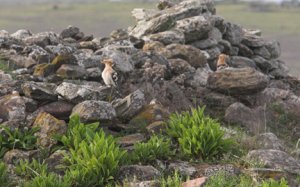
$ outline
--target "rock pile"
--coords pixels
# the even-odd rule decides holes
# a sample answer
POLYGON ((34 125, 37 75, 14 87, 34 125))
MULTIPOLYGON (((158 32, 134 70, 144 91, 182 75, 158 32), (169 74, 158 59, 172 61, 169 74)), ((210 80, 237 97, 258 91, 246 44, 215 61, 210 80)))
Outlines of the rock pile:
MULTIPOLYGON (((108 132, 115 133, 116 129, 138 129, 146 126, 150 133, 160 126, 170 112, 186 110, 199 105, 206 105, 208 113, 226 123, 234 123, 246 128, 251 133, 260 133, 270 129, 279 134, 284 132, 295 139, 300 138, 300 80, 289 75, 287 66, 280 58, 280 44, 275 41, 266 41, 258 30, 250 30, 229 22, 217 15, 213 2, 208 0, 186 0, 177 4, 160 5, 160 10, 146 11, 138 8, 132 12, 138 23, 127 30, 120 29, 112 32, 110 36, 105 38, 96 38, 91 35, 85 35, 78 27, 70 26, 59 34, 48 32, 34 34, 27 30, 20 30, 12 34, 0 30, 0 50, 1 56, 13 70, 10 75, 3 72, 0 73, 0 121, 9 128, 41 126, 41 130, 38 134, 40 146, 50 147, 56 142, 49 137, 54 133, 65 133, 67 126, 65 122, 71 114, 79 114, 83 122, 100 122, 108 132), (101 77, 103 66, 100 61, 107 58, 113 59, 115 67, 123 78, 120 86, 121 96, 117 94, 113 88, 105 86, 101 77), (230 55, 229 68, 216 72, 217 57, 222 53, 230 55)), ((251 152, 249 156, 259 158, 287 171, 291 171, 285 162, 273 162, 277 157, 272 160, 264 155, 274 150, 251 152)), ((127 142, 142 141, 145 135, 139 133, 124 138, 127 142)), ((299 161, 290 159, 293 171, 300 171, 299 161)), ((133 145, 125 142, 121 145, 133 145)), ((289 155, 279 153, 285 157, 289 155)))

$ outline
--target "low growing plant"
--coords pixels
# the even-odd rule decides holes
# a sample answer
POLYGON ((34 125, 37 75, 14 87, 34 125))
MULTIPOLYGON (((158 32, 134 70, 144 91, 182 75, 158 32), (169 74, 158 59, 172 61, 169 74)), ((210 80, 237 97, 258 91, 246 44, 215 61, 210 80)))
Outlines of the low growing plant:
POLYGON ((180 149, 183 153, 183 154, 189 158, 201 159, 202 160, 212 159, 217 157, 221 157, 226 152, 230 151, 234 143, 231 139, 224 139, 224 131, 220 128, 220 124, 215 120, 209 117, 204 115, 204 107, 200 108, 192 109, 191 113, 188 112, 184 112, 180 114, 176 113, 171 115, 168 125, 167 132, 170 136, 176 139, 179 144, 180 149))
POLYGON ((1 159, 6 152, 7 151, 11 149, 22 149, 29 150, 33 149, 37 147, 36 144, 37 138, 34 134, 40 129, 36 127, 32 128, 27 128, 21 129, 17 128, 13 129, 10 129, 4 126, 0 126, 0 131, 2 131, 0 134, 0 157, 1 159))
POLYGON ((274 179, 270 179, 263 181, 262 182, 261 187, 289 187, 288 182, 283 178, 279 181, 275 181, 274 179))
POLYGON ((131 154, 131 160, 134 164, 135 163, 139 162, 144 164, 148 164, 156 160, 157 159, 162 159, 164 160, 169 158, 175 152, 171 151, 171 146, 170 148, 171 143, 170 139, 164 138, 165 137, 152 136, 148 142, 144 143, 138 143, 134 145, 134 150, 131 154))
POLYGON ((220 171, 222 172, 218 172, 216 175, 209 177, 209 179, 205 186, 206 187, 218 187, 222 186, 231 187, 250 187, 255 186, 255 185, 251 177, 246 175, 242 175, 238 176, 226 174, 224 171, 220 171))
POLYGON ((71 187, 70 181, 64 177, 60 177, 60 176, 56 174, 51 173, 49 174, 42 174, 37 176, 31 180, 24 183, 22 187, 71 187))
POLYGON ((2 162, 0 162, 0 182, 1 186, 3 186, 8 187, 12 185, 10 184, 8 176, 7 171, 6 165, 2 162))
POLYGON ((173 176, 168 176, 164 178, 163 177, 160 181, 160 187, 181 187, 183 182, 184 182, 183 178, 179 175, 178 171, 176 171, 173 176))
POLYGON ((116 174, 119 167, 126 152, 121 150, 116 143, 112 136, 106 136, 104 132, 101 130, 91 137, 85 137, 87 138, 78 144, 74 144, 74 148, 70 148, 70 155, 66 155, 65 159, 69 165, 67 170, 66 175, 71 181, 73 186, 78 186, 82 187, 91 186, 103 186, 113 179, 116 174))
POLYGON ((16 174, 23 177, 23 178, 30 179, 40 175, 46 175, 47 173, 47 164, 38 162, 36 159, 34 159, 30 162, 27 160, 23 160, 21 159, 16 166, 15 170, 16 174))

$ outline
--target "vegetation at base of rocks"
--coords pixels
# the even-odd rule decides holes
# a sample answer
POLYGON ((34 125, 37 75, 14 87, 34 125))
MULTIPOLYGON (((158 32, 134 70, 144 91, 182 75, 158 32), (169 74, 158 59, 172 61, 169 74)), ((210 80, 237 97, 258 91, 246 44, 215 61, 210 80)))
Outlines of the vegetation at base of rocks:
POLYGON ((55 135, 54 138, 63 144, 64 148, 78 149, 80 143, 84 141, 91 142, 96 134, 96 130, 99 126, 99 123, 97 123, 85 124, 80 122, 80 117, 77 115, 73 115, 75 116, 70 117, 70 121, 69 121, 67 133, 64 135, 63 136, 55 135))
POLYGON ((13 129, 10 129, 4 126, 0 126, 0 132, 1 130, 0 137, 0 158, 2 158, 7 151, 13 149, 20 149, 29 150, 33 149, 37 147, 36 142, 37 142, 37 138, 34 134, 40 129, 36 127, 32 128, 27 128, 21 129, 17 128, 13 129))
POLYGON ((8 73, 12 71, 12 70, 9 65, 3 58, 3 56, 2 58, 0 54, 0 70, 6 73, 8 73))
POLYGON ((30 179, 40 175, 46 175, 47 171, 47 164, 43 163, 41 163, 35 159, 34 158, 31 162, 28 160, 20 160, 16 166, 15 171, 16 174, 26 179, 30 179))
POLYGON ((62 177, 56 174, 51 173, 49 174, 42 174, 37 176, 31 180, 26 182, 21 186, 24 187, 69 187, 71 186, 69 181, 68 179, 67 181, 65 177, 62 177))
POLYGON ((246 175, 244 175, 236 176, 227 174, 224 172, 219 172, 215 175, 210 177, 205 187, 217 187, 221 186, 232 187, 240 186, 238 187, 248 187, 255 186, 255 185, 251 177, 246 175))
POLYGON ((73 186, 102 186, 112 180, 116 174, 118 169, 122 162, 122 158, 125 156, 126 152, 120 149, 112 136, 107 136, 102 130, 98 131, 95 131, 97 124, 87 125, 83 125, 79 120, 78 116, 71 117, 69 129, 66 136, 62 140, 69 148, 70 154, 65 154, 65 160, 68 164, 66 174, 67 178, 69 178, 73 186))
POLYGON ((5 164, 2 162, 0 162, 0 183, 2 186, 6 186, 8 187, 12 185, 10 184, 7 172, 7 168, 5 164))
POLYGON ((182 178, 178 172, 177 170, 173 175, 168 175, 168 176, 161 179, 160 182, 159 181, 161 187, 181 187, 183 182, 184 182, 183 176, 182 178))
POLYGON ((289 186, 287 181, 283 178, 279 181, 275 181, 274 179, 270 179, 262 181, 261 187, 287 187, 289 186))
POLYGON ((144 143, 138 143, 134 145, 134 150, 131 154, 130 156, 131 160, 133 163, 137 163, 148 164, 153 162, 157 159, 165 160, 174 155, 174 153, 171 149, 171 140, 167 138, 156 136, 152 136, 148 142, 144 143))
POLYGON ((184 112, 180 114, 177 113, 170 116, 170 122, 169 120, 167 131, 168 135, 176 139, 179 145, 180 150, 186 157, 191 158, 203 160, 208 160, 221 157, 224 153, 229 152, 234 144, 232 140, 228 138, 224 138, 224 131, 220 128, 220 124, 215 120, 209 117, 204 115, 204 107, 200 108, 192 109, 191 113, 187 112, 184 112))

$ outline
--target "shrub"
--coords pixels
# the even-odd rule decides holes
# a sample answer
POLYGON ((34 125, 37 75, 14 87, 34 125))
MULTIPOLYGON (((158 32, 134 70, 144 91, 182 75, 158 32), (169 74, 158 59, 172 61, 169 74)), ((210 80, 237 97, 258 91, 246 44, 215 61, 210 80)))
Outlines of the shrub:
POLYGON ((118 168, 121 163, 122 159, 126 152, 121 150, 120 149, 115 142, 114 138, 111 136, 106 136, 102 130, 96 133, 93 137, 87 136, 85 141, 84 140, 78 144, 74 144, 74 149, 72 148, 70 149, 71 153, 65 157, 66 161, 70 164, 66 173, 66 176, 71 179, 73 185, 85 187, 86 186, 102 186, 107 183, 114 178, 118 168))
POLYGON ((215 120, 208 117, 204 115, 204 107, 202 108, 192 109, 191 114, 188 112, 184 112, 181 114, 176 113, 171 115, 168 125, 167 132, 170 136, 176 139, 183 154, 190 158, 194 158, 204 160, 210 159, 215 157, 219 157, 230 150, 234 142, 230 139, 223 139, 224 131, 220 129, 220 124, 215 120))
POLYGON ((45 175, 47 172, 47 164, 41 163, 40 163, 35 159, 34 159, 30 162, 27 160, 20 160, 16 166, 15 170, 16 174, 25 178, 28 179, 34 178, 36 176, 41 175, 45 175))
POLYGON ((40 129, 38 128, 26 128, 22 129, 16 128, 12 130, 6 127, 2 126, 0 126, 0 130, 2 131, 0 134, 0 157, 1 159, 6 152, 7 151, 11 149, 21 149, 30 150, 36 148, 36 145, 37 137, 33 135, 40 129))
POLYGON ((150 163, 156 160, 157 159, 168 159, 173 153, 171 150, 170 146, 171 142, 170 139, 168 139, 161 137, 156 136, 152 136, 150 140, 148 142, 144 143, 138 143, 134 145, 134 150, 131 155, 131 159, 133 163, 140 162, 146 164, 150 163))
POLYGON ((183 182, 183 178, 181 177, 177 171, 176 171, 173 176, 167 176, 166 178, 162 178, 160 181, 160 186, 163 187, 181 187, 183 182))
POLYGON ((6 165, 2 162, 0 162, 0 182, 1 186, 4 186, 8 187, 12 185, 9 183, 9 179, 8 177, 6 165))
POLYGON ((67 148, 77 149, 79 145, 80 142, 85 141, 92 141, 92 140, 96 134, 96 130, 99 126, 99 123, 85 124, 81 123, 78 115, 75 115, 71 117, 68 125, 68 129, 66 135, 61 136, 56 134, 54 138, 60 142, 67 148))
POLYGON ((262 181, 261 187, 287 187, 289 186, 287 182, 283 177, 280 181, 280 182, 273 180, 275 179, 271 179, 264 181, 262 181))
POLYGON ((71 187, 70 183, 68 179, 64 178, 61 177, 56 174, 51 173, 49 174, 44 174, 36 176, 36 177, 29 181, 24 184, 23 183, 23 187, 71 187))

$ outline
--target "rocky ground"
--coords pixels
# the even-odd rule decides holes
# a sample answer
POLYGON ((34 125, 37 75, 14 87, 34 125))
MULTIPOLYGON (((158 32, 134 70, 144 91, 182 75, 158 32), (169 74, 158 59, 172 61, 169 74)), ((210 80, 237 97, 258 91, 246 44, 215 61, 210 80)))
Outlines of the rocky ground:
MULTIPOLYGON (((161 4, 158 11, 152 12, 137 9, 132 13, 138 22, 128 30, 114 30, 109 37, 98 38, 82 33, 79 28, 70 26, 59 34, 51 32, 33 33, 27 30, 20 30, 11 34, 3 30, 0 33, 1 59, 15 70, 8 73, 0 72, 0 119, 4 126, 12 129, 39 127, 37 134, 39 147, 52 148, 57 142, 50 137, 54 134, 65 134, 69 115, 78 114, 84 123, 100 122, 101 126, 107 133, 122 136, 122 131, 130 129, 131 134, 121 137, 118 144, 130 150, 136 142, 145 141, 154 128, 162 128, 170 113, 189 110, 191 107, 206 106, 206 114, 221 120, 223 125, 234 125, 242 128, 251 136, 255 137, 257 146, 247 154, 247 158, 258 159, 267 168, 278 169, 288 177, 291 186, 296 186, 295 179, 300 170, 299 149, 295 149, 295 143, 300 137, 300 80, 290 75, 287 67, 280 57, 280 46, 278 42, 265 40, 258 31, 246 29, 227 21, 217 14, 214 5, 211 1, 186 0, 178 4, 161 4), (103 66, 100 62, 108 58, 113 59, 114 67, 122 77, 118 94, 114 88, 105 86, 101 77, 103 66), (217 58, 222 52, 230 56, 228 63, 230 67, 220 71, 216 71, 217 58)), ((13 149, 6 152, 3 159, 7 164, 13 164, 12 160, 31 157, 36 150, 28 151, 13 149)), ((151 166, 133 166, 124 167, 138 175, 141 170, 149 173, 147 180, 155 179, 160 172, 151 166)), ((185 165, 180 169, 199 172, 199 168, 190 163, 170 161, 168 167, 185 165)), ((209 165, 200 171, 212 170, 216 165, 209 165)), ((56 154, 50 152, 49 158, 56 154)), ((266 169, 261 172, 270 172, 266 169)))

